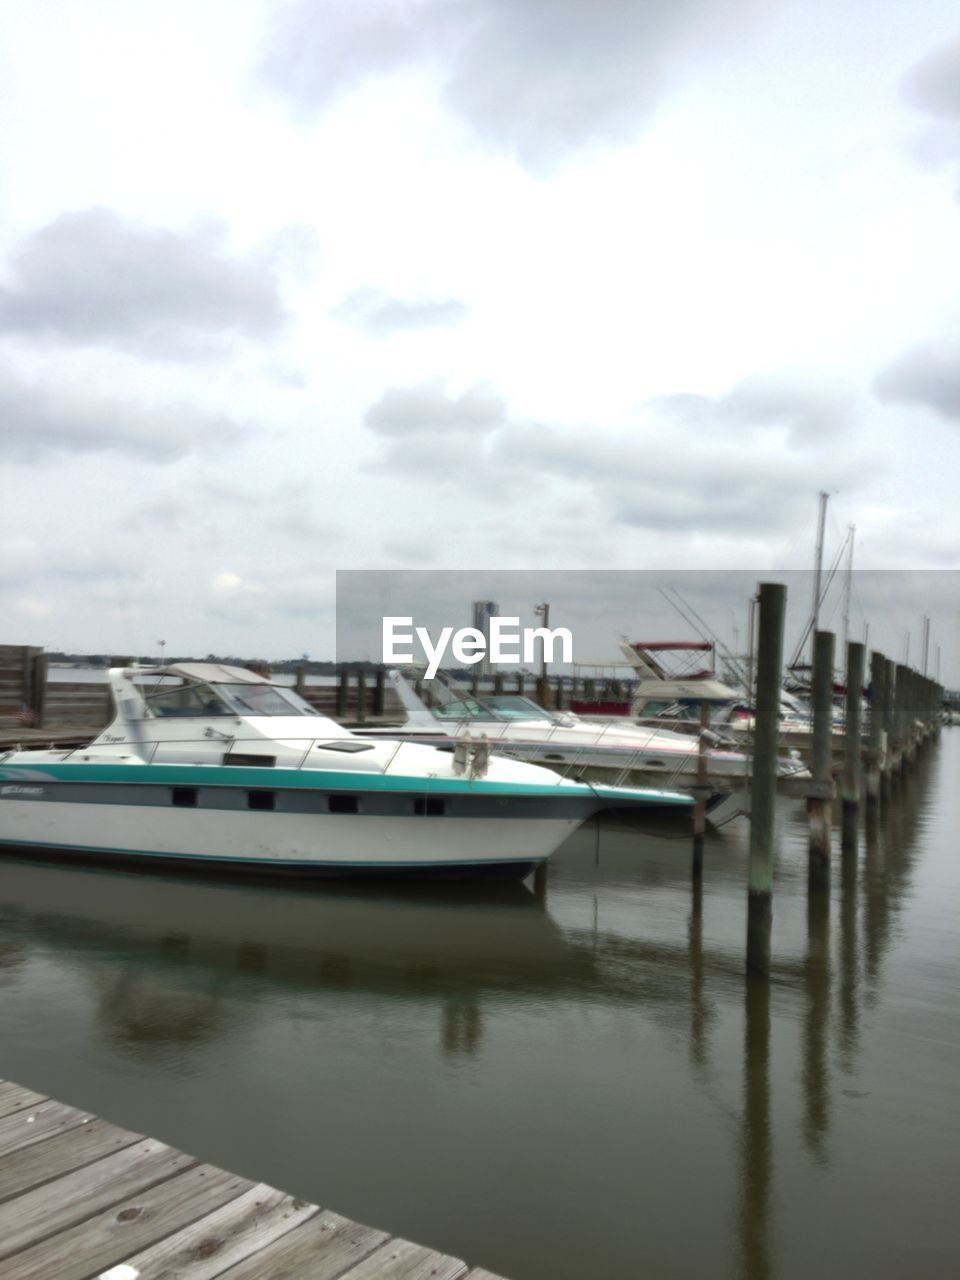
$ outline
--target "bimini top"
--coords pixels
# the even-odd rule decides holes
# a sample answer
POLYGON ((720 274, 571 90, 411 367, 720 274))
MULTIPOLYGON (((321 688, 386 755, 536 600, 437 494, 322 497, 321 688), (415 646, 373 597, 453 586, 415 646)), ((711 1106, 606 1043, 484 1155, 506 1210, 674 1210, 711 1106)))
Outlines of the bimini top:
POLYGON ((245 668, 216 663, 198 663, 186 662, 150 669, 150 675, 159 677, 163 676, 178 677, 209 684, 230 683, 271 684, 269 680, 245 668))

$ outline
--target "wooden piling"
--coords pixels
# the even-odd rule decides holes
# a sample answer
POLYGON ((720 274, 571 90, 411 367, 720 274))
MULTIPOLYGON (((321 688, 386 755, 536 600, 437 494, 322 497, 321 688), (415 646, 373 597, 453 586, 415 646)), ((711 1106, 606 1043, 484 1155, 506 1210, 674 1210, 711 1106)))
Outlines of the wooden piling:
POLYGON ((779 729, 779 710, 786 586, 775 583, 760 583, 759 588, 759 612, 753 771, 751 786, 751 820, 748 886, 747 972, 768 978, 770 966, 776 784, 779 729))
POLYGON ((356 720, 357 724, 361 725, 365 723, 367 718, 367 706, 366 673, 362 668, 357 670, 356 679, 356 720))
POLYGON ((832 761, 832 695, 834 644, 835 638, 832 632, 815 631, 814 638, 813 684, 812 782, 809 786, 807 806, 809 830, 808 887, 812 892, 829 888, 830 868, 831 802, 834 792, 831 767, 832 761))
POLYGON ((907 731, 907 703, 909 671, 905 664, 897 664, 895 670, 895 679, 893 705, 893 732, 891 772, 894 778, 902 777, 906 764, 905 740, 907 731))
POLYGON ((336 715, 339 720, 347 719, 348 713, 349 689, 350 676, 349 669, 345 666, 340 668, 337 690, 336 707, 336 715))
POLYGON ((862 708, 861 704, 865 653, 863 644, 856 642, 848 642, 846 657, 844 743, 844 763, 842 787, 842 848, 856 847, 862 784, 861 754, 862 708))
POLYGON ((866 774, 866 796, 868 812, 876 810, 880 804, 881 788, 881 771, 885 744, 884 735, 884 717, 886 657, 878 651, 874 651, 871 656, 869 731, 868 749, 865 754, 866 774))
POLYGON ((44 727, 46 715, 46 698, 48 678, 48 657, 46 653, 41 651, 34 656, 31 675, 31 689, 30 706, 33 713, 33 726, 39 728, 44 727))
POLYGON ((384 668, 379 668, 376 673, 373 695, 373 703, 372 712, 374 717, 383 717, 384 713, 385 697, 385 682, 386 674, 384 668))
POLYGON ((883 800, 889 800, 891 788, 891 780, 893 760, 894 714, 894 697, 896 677, 896 663, 888 657, 885 661, 885 671, 883 685, 883 729, 885 744, 881 768, 881 795, 883 800))
POLYGON ((708 703, 700 702, 700 727, 698 745, 697 781, 695 792, 693 856, 692 870, 693 880, 702 879, 704 842, 706 827, 706 808, 709 791, 708 778, 707 736, 709 731, 710 717, 710 707, 708 703))

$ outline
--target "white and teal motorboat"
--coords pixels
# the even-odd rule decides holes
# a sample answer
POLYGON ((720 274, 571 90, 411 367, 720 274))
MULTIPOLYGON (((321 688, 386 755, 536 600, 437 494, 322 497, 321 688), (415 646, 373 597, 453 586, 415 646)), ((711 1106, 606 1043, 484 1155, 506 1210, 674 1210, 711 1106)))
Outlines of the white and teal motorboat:
POLYGON ((493 757, 484 739, 463 739, 445 748, 355 735, 317 712, 291 690, 242 668, 208 663, 183 663, 160 668, 114 668, 109 674, 115 712, 112 722, 87 746, 71 750, 19 748, 0 755, 0 852, 21 856, 283 873, 350 875, 365 873, 525 875, 546 859, 579 824, 603 808, 682 808, 692 801, 683 793, 576 783, 529 763, 493 757))

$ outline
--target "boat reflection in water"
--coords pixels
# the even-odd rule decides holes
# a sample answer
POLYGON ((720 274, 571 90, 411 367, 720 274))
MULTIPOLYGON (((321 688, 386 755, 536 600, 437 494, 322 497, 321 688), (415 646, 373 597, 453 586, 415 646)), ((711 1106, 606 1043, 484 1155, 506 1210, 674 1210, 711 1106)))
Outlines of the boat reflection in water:
POLYGON ((261 1000, 273 985, 285 991, 365 992, 398 999, 441 1000, 440 1044, 452 1053, 470 1052, 480 1045, 480 998, 504 990, 520 996, 582 986, 596 977, 590 950, 568 942, 529 888, 514 882, 482 882, 469 888, 426 884, 372 892, 370 886, 325 885, 316 888, 220 883, 8 861, 0 877, 0 930, 12 955, 18 953, 17 935, 50 947, 90 978, 97 995, 100 1018, 120 1044, 147 1052, 152 1044, 189 1044, 224 1031, 241 1016, 256 1017, 259 1000, 245 1000, 238 1011, 235 997, 256 988, 261 1000))

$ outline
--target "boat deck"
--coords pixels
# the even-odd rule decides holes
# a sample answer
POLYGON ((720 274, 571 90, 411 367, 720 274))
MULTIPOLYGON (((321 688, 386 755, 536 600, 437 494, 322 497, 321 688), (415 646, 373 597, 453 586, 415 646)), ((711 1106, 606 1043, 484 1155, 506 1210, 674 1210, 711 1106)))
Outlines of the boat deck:
POLYGON ((265 1184, 250 1181, 200 1161, 158 1141, 124 1129, 11 1082, 0 1082, 0 1272, 5 1280, 222 1280, 290 1280, 301 1276, 316 1280, 500 1280, 492 1273, 305 1202, 265 1184))

